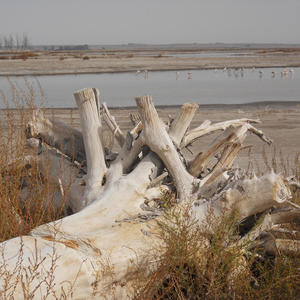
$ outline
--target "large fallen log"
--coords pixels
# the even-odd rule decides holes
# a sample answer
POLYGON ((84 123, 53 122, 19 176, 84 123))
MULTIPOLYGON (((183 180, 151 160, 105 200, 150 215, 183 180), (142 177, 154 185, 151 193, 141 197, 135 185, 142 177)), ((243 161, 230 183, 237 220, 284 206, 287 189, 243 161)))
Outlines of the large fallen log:
MULTIPOLYGON (((158 229, 157 222, 164 213, 165 206, 160 204, 160 199, 165 192, 175 193, 174 207, 180 214, 186 212, 197 221, 200 227, 209 232, 214 230, 209 221, 213 218, 215 223, 234 212, 240 222, 253 215, 265 212, 272 208, 288 207, 291 194, 287 181, 279 175, 271 173, 259 178, 249 178, 244 173, 232 168, 233 162, 241 149, 248 132, 254 133, 268 143, 272 142, 250 124, 259 121, 246 119, 236 120, 211 125, 209 121, 194 130, 188 130, 197 108, 195 104, 185 104, 172 123, 168 126, 161 121, 150 96, 138 97, 136 101, 141 121, 125 137, 105 104, 103 108, 109 127, 114 133, 121 148, 116 158, 108 163, 103 147, 102 123, 99 111, 99 93, 94 89, 83 89, 74 94, 80 112, 82 133, 75 132, 70 129, 59 130, 58 124, 36 115, 27 128, 28 137, 36 137, 41 140, 37 143, 50 151, 39 151, 39 159, 41 163, 47 159, 45 152, 50 153, 51 164, 56 166, 51 173, 52 180, 59 183, 62 192, 69 190, 67 204, 75 213, 64 218, 38 227, 28 235, 8 240, 0 245, 0 288, 3 298, 28 299, 56 298, 91 299, 124 299, 133 297, 133 287, 126 280, 126 275, 131 266, 157 244, 162 243, 157 234, 158 229), (202 136, 220 129, 224 130, 222 138, 205 153, 197 154, 193 160, 188 162, 181 152, 183 148, 202 136), (79 176, 82 160, 87 161, 87 174, 79 176), (66 177, 57 171, 60 165, 63 160, 66 177), (81 148, 73 150, 74 141, 81 148), (57 152, 53 154, 52 149, 57 147, 57 152), (75 167, 73 161, 80 161, 75 167), (67 179, 77 177, 72 181, 67 179)), ((274 245, 292 252, 300 245, 287 247, 282 240, 276 240, 274 245)), ((249 240, 254 241, 259 235, 258 231, 249 231, 249 240)), ((271 230, 273 222, 268 219, 261 230, 271 230)))

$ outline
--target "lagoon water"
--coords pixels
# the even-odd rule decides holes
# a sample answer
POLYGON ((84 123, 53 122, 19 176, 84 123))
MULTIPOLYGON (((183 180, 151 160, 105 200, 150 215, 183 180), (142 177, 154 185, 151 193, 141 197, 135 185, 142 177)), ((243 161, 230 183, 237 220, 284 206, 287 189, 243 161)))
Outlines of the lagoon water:
MULTIPOLYGON (((114 107, 121 106, 135 106, 134 97, 147 94, 151 94, 156 105, 176 105, 191 101, 201 104, 238 104, 265 101, 300 101, 300 68, 293 68, 294 72, 289 72, 283 77, 280 73, 284 68, 265 68, 267 69, 207 70, 180 71, 148 72, 147 79, 144 73, 113 73, 99 74, 65 75, 26 77, 10 77, 10 81, 21 91, 28 93, 25 82, 34 87, 36 95, 35 104, 40 105, 42 101, 44 107, 76 107, 73 95, 74 91, 87 87, 99 87, 101 100, 114 107), (40 96, 39 83, 45 97, 40 96)), ((11 89, 7 78, 0 76, 0 97, 3 98, 3 92, 7 99, 11 99, 11 89)), ((1 108, 5 107, 1 98, 1 108)), ((13 102, 9 104, 10 108, 14 106, 13 102)))

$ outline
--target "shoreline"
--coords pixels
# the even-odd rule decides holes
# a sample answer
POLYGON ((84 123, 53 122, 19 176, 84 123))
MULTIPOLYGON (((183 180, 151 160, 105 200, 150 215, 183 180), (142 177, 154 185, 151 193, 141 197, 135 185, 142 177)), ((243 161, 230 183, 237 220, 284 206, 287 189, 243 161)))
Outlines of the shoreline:
MULTIPOLYGON (((218 104, 198 104, 200 111, 201 109, 208 110, 217 110, 215 111, 224 110, 228 111, 240 109, 253 110, 265 110, 269 108, 271 109, 292 110, 300 110, 300 101, 291 101, 261 101, 244 103, 236 104, 226 104, 222 103, 218 104)), ((40 107, 37 109, 41 109, 57 111, 69 110, 71 111, 78 110, 77 106, 69 107, 65 107, 40 107)), ((183 105, 181 104, 160 105, 155 105, 156 108, 165 110, 172 109, 178 109, 183 105)), ((135 110, 137 106, 133 105, 131 106, 107 106, 111 110, 135 110)), ((30 110, 33 108, 0 108, 0 111, 4 111, 7 110, 11 111, 24 110, 30 110)))
POLYGON ((190 56, 184 56, 188 50, 182 49, 174 54, 174 50, 170 49, 158 49, 152 50, 150 56, 148 51, 132 50, 96 50, 92 51, 88 50, 84 51, 61 51, 57 52, 45 51, 38 51, 24 52, 23 59, 14 57, 15 54, 7 54, 0 56, 0 76, 6 77, 15 76, 47 76, 97 74, 110 73, 127 73, 135 72, 139 70, 146 70, 150 72, 177 71, 222 69, 227 68, 243 68, 247 69, 256 68, 287 68, 300 67, 300 49, 296 48, 288 48, 280 51, 275 48, 266 48, 257 49, 245 48, 238 51, 241 55, 232 56, 232 49, 228 49, 221 51, 221 56, 215 56, 211 54, 215 51, 220 52, 219 49, 211 49, 210 55, 206 56, 197 56, 201 51, 190 53, 190 56))
MULTIPOLYGON (((43 73, 35 72, 13 73, 7 73, 0 71, 0 77, 24 77, 29 76, 33 77, 37 76, 41 77, 42 76, 52 76, 85 75, 109 74, 128 73, 134 73, 138 71, 136 68, 131 70, 129 69, 124 70, 122 69, 117 70, 113 69, 106 69, 94 71, 74 71, 52 72, 41 72, 43 73)), ((221 67, 207 66, 209 67, 192 67, 188 68, 182 67, 184 68, 177 67, 171 68, 150 68, 146 71, 153 72, 158 72, 181 71, 194 71, 198 70, 199 71, 219 70, 223 70, 225 68, 221 67)), ((289 67, 296 68, 300 68, 300 63, 295 64, 273 65, 259 65, 255 64, 244 67, 241 67, 244 69, 254 69, 252 68, 260 69, 283 68, 289 67)), ((229 69, 241 68, 240 66, 230 65, 229 69)))

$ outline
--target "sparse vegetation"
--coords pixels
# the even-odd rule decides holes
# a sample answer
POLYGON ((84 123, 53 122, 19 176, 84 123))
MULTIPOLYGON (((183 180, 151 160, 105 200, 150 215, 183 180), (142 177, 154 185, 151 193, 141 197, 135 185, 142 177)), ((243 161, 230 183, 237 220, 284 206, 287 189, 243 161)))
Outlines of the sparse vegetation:
POLYGON ((82 59, 83 55, 81 54, 73 54, 73 56, 72 54, 73 58, 82 59))
POLYGON ((298 299, 300 294, 300 274, 299 270, 300 264, 299 253, 295 256, 288 256, 279 253, 275 256, 267 254, 259 246, 259 240, 256 247, 251 244, 249 251, 245 251, 245 244, 239 244, 235 242, 240 238, 241 232, 237 220, 233 214, 219 221, 210 218, 209 222, 213 228, 213 234, 207 234, 188 213, 188 207, 185 213, 171 207, 166 211, 162 220, 158 224, 160 229, 159 236, 162 242, 159 247, 155 248, 128 272, 128 279, 135 288, 135 299, 184 299, 188 300, 193 299, 298 299))
POLYGON ((49 173, 50 168, 41 174, 41 167, 38 162, 37 157, 33 152, 29 150, 26 144, 25 129, 35 107, 35 98, 37 95, 34 87, 28 82, 26 82, 27 90, 19 89, 15 84, 10 81, 11 91, 15 108, 9 108, 9 103, 4 93, 0 91, 2 98, 2 104, 8 108, 1 110, 0 141, 1 145, 0 166, 1 173, 0 180, 0 241, 3 241, 13 237, 26 234, 32 229, 43 223, 57 219, 63 215, 64 206, 57 210, 51 204, 59 187, 49 183, 47 176, 49 173))
POLYGON ((13 52, 8 52, 4 55, 2 55, 1 54, 0 59, 4 60, 11 59, 15 60, 18 59, 27 60, 29 58, 38 58, 39 54, 31 51, 25 51, 21 52, 17 52, 19 53, 13 52))
POLYGON ((37 53, 30 51, 25 51, 21 53, 20 52, 17 56, 16 54, 14 57, 11 57, 15 59, 20 59, 27 60, 29 58, 37 58, 39 55, 37 53))

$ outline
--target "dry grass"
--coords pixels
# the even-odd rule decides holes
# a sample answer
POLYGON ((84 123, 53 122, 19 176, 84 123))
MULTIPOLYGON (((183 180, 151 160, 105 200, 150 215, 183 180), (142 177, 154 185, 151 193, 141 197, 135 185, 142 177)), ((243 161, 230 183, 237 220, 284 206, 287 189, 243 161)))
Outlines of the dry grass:
POLYGON ((39 55, 36 53, 29 51, 25 51, 27 52, 23 52, 15 56, 14 59, 21 59, 26 60, 30 58, 37 58, 39 55))
MULTIPOLYGON (((62 282, 59 292, 55 285, 55 270, 57 269, 59 256, 53 243, 48 259, 49 265, 49 269, 47 272, 47 277, 37 281, 36 278, 41 278, 41 274, 45 271, 43 264, 46 258, 39 253, 38 246, 36 241, 33 249, 32 256, 28 258, 29 266, 24 267, 23 257, 25 250, 25 243, 21 237, 18 251, 14 266, 12 266, 4 259, 5 255, 5 245, 1 244, 0 247, 0 256, 3 262, 0 268, 0 275, 1 283, 0 298, 1 300, 14 299, 23 299, 27 300, 36 299, 72 299, 78 275, 75 278, 73 282, 68 281, 62 282)), ((80 273, 81 266, 79 270, 80 273)))
POLYGON ((257 248, 245 253, 245 246, 234 243, 240 235, 239 226, 234 215, 225 218, 220 222, 213 220, 208 220, 212 227, 214 233, 208 234, 208 230, 201 228, 189 215, 172 208, 166 211, 163 221, 158 223, 160 230, 159 237, 162 242, 160 246, 149 253, 129 272, 128 280, 132 281, 135 288, 135 299, 170 299, 174 300, 201 299, 299 299, 300 293, 300 257, 287 257, 281 254, 275 257, 269 256, 257 248))
POLYGON ((1 60, 5 60, 14 59, 12 60, 19 59, 26 60, 30 58, 35 58, 35 59, 39 57, 39 54, 35 52, 31 51, 25 51, 19 52, 12 51, 8 52, 1 52, 0 58, 1 60))
MULTIPOLYGON (((28 234, 33 229, 40 225, 60 218, 65 215, 65 203, 68 196, 67 190, 58 208, 54 204, 60 188, 49 180, 51 166, 42 170, 37 158, 37 153, 30 152, 26 144, 25 129, 27 123, 32 116, 32 112, 36 108, 34 104, 37 97, 44 98, 38 82, 35 86, 25 80, 25 90, 19 87, 9 80, 11 92, 10 101, 0 89, 1 100, 7 108, 0 111, 0 229, 0 242, 7 240, 14 237, 28 234)), ((2 263, 0 267, 0 275, 1 283, 0 300, 13 299, 71 299, 76 280, 72 282, 65 282, 60 288, 58 297, 54 281, 54 275, 59 260, 54 243, 49 259, 50 264, 47 277, 40 281, 35 281, 44 271, 43 262, 46 258, 41 256, 36 242, 28 268, 24 266, 23 258, 24 246, 21 236, 20 243, 20 248, 17 252, 17 258, 13 267, 5 259, 5 244, 0 244, 0 255, 2 263), (21 294, 16 294, 17 286, 21 286, 21 294)), ((45 162, 47 166, 47 157, 45 162)))
POLYGON ((64 201, 59 209, 53 205, 58 189, 57 185, 53 185, 48 179, 49 175, 50 165, 48 170, 41 172, 41 167, 38 162, 37 155, 28 149, 26 145, 25 128, 35 108, 34 102, 36 97, 42 97, 43 93, 37 96, 36 87, 32 86, 30 82, 25 82, 26 89, 20 88, 10 81, 12 104, 17 108, 9 108, 11 102, 9 102, 6 95, 1 90, 2 102, 8 108, 1 110, 0 137, 0 211, 0 242, 16 236, 26 234, 31 230, 41 224, 60 218, 64 212, 64 201))
MULTIPOLYGON (((163 220, 158 223, 159 231, 160 246, 156 247, 135 265, 128 273, 128 278, 135 288, 135 299, 170 299, 174 300, 207 299, 300 299, 300 254, 288 256, 279 253, 275 256, 268 254, 258 243, 254 248, 252 242, 248 252, 247 240, 243 245, 236 243, 246 233, 244 224, 238 223, 235 214, 225 217, 220 221, 208 217, 209 229, 200 227, 198 223, 190 217, 188 206, 184 212, 167 205, 163 220)), ((264 166, 260 166, 261 175, 272 170, 287 177, 292 176, 298 183, 300 179, 300 154, 296 155, 294 159, 285 158, 281 152, 274 148, 271 157, 264 152, 264 166)), ((292 201, 300 206, 300 190, 292 187, 293 197, 292 201)), ((299 231, 299 223, 289 224, 289 229, 299 231)), ((163 203, 170 203, 169 196, 163 198, 163 203)))

